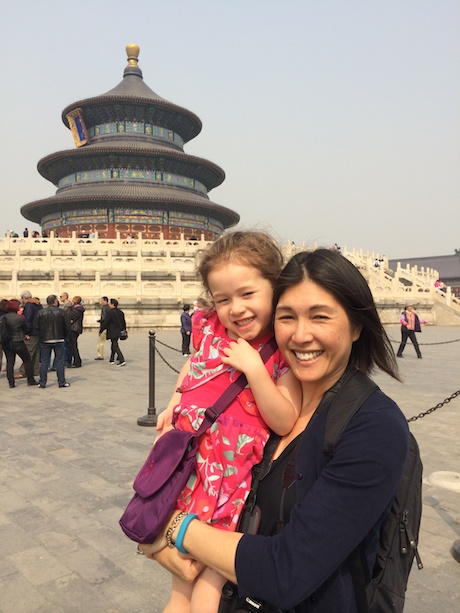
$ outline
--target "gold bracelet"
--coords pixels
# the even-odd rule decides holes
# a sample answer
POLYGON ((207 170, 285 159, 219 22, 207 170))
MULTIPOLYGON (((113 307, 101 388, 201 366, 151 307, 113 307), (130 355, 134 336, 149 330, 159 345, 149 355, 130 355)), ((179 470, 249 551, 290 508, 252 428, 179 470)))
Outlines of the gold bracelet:
POLYGON ((180 512, 174 519, 168 529, 165 536, 167 543, 168 547, 174 547, 174 542, 173 544, 172 538, 173 534, 178 526, 182 520, 187 514, 184 512, 180 512))

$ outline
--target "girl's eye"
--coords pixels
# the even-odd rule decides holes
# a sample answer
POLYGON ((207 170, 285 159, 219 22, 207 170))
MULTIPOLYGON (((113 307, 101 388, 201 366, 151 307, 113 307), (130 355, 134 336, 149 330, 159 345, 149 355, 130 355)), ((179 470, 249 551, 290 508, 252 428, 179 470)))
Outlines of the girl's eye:
POLYGON ((252 291, 248 291, 250 292, 246 292, 242 295, 245 297, 247 297, 252 295, 255 293, 252 291))
POLYGON ((222 304, 229 300, 226 298, 222 298, 217 300, 216 299, 215 304, 222 304))

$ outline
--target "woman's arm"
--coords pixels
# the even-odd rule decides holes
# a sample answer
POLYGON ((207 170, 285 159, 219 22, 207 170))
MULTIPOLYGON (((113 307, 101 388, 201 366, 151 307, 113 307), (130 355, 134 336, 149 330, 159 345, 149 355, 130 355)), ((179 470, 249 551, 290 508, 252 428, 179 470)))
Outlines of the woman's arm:
MULTIPOLYGON (((228 580, 236 582, 235 565, 235 556, 238 543, 244 534, 216 529, 197 519, 193 519, 189 524, 185 533, 183 545, 190 557, 200 561, 202 565, 211 567, 228 580)), ((180 564, 178 558, 169 553, 171 549, 166 544, 165 534, 174 519, 180 512, 175 511, 164 532, 152 545, 139 544, 137 548, 148 557, 157 561, 169 570, 186 581, 190 581, 193 572, 189 566, 180 564)), ((173 535, 172 542, 174 543, 179 533, 180 523, 173 535)))
POLYGON ((263 419, 270 429, 282 436, 289 433, 295 424, 300 413, 302 396, 300 384, 289 370, 275 385, 260 356, 259 352, 243 339, 238 339, 238 341, 230 343, 229 347, 224 350, 225 355, 222 359, 223 364, 228 364, 245 374, 259 411, 263 419))
MULTIPOLYGON (((334 457, 321 471, 319 467, 323 461, 324 422, 319 419, 311 422, 300 444, 296 466, 299 476, 296 484, 298 500, 282 533, 272 537, 233 533, 216 529, 196 519, 190 521, 183 539, 183 545, 189 554, 214 569, 226 578, 238 583, 240 595, 263 599, 283 609, 295 606, 311 595, 340 569, 349 555, 366 536, 372 535, 376 544, 378 537, 377 531, 384 513, 388 511, 401 477, 408 446, 408 430, 406 420, 394 404, 378 392, 378 400, 364 406, 351 421, 336 448, 334 457)), ((153 554, 167 544, 163 536, 150 546, 139 545, 153 554)), ((180 525, 173 535, 173 541, 178 537, 180 525)))

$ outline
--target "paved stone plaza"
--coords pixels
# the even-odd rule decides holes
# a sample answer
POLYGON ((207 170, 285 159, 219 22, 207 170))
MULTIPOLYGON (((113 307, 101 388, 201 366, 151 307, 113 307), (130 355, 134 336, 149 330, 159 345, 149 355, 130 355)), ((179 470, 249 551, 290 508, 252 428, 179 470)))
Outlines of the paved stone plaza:
MULTIPOLYGON (((4 372, 0 377, 0 613, 159 613, 169 597, 169 576, 157 564, 135 555, 136 546, 119 530, 118 520, 131 495, 132 480, 147 455, 154 436, 153 428, 137 426, 137 419, 147 413, 149 337, 146 332, 132 332, 122 347, 128 364, 122 368, 108 366, 108 342, 105 361, 95 361, 97 337, 96 332, 86 332, 79 338, 84 367, 67 371, 70 388, 58 389, 55 373, 50 373, 47 389, 29 388, 23 379, 10 391, 4 372)), ((450 552, 453 542, 460 538, 460 452, 460 400, 460 395, 445 406, 410 425, 419 443, 424 464, 424 500, 420 551, 425 569, 412 571, 405 613, 448 613, 460 610, 460 564, 455 561, 450 552)), ((404 384, 394 382, 387 376, 376 376, 376 382, 398 402, 407 418, 425 411, 460 389, 460 342, 446 342, 460 339, 460 327, 424 327, 424 333, 418 336, 424 360, 417 360, 410 342, 400 363, 404 384)), ((155 403, 157 412, 165 407, 177 375, 157 354, 155 403)), ((157 348, 172 367, 179 371, 184 359, 180 352, 164 347, 158 341, 157 348)), ((178 331, 157 331, 157 340, 180 349, 181 336, 178 331)), ((389 332, 391 339, 399 340, 399 327, 391 327, 389 332)))

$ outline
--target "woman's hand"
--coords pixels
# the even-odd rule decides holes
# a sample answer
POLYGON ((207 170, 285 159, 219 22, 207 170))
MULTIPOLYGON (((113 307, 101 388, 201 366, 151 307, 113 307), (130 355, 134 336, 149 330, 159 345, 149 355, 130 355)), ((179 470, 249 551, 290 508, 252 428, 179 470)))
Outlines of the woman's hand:
POLYGON ((148 557, 156 561, 174 575, 187 583, 192 583, 205 567, 205 565, 195 560, 185 556, 179 552, 174 548, 166 547, 159 552, 148 557))

